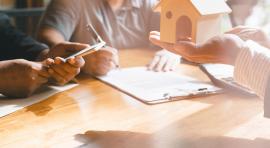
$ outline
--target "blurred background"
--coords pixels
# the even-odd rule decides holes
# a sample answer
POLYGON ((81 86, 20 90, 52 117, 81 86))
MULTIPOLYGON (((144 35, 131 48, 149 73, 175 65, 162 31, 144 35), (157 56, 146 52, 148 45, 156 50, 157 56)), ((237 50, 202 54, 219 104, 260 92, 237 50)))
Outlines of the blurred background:
POLYGON ((38 25, 39 20, 45 8, 50 1, 51 0, 0 0, 0 13, 5 13, 9 15, 12 19, 13 24, 18 28, 29 35, 34 36, 38 25))
MULTIPOLYGON (((227 0, 227 2, 233 11, 230 15, 225 17, 225 23, 224 31, 234 26, 243 25, 247 25, 253 27, 259 27, 266 31, 270 36, 270 0, 227 0)), ((0 12, 5 13, 12 17, 14 25, 15 25, 21 30, 30 35, 34 36, 38 22, 42 14, 50 0, 0 0, 0 12)))

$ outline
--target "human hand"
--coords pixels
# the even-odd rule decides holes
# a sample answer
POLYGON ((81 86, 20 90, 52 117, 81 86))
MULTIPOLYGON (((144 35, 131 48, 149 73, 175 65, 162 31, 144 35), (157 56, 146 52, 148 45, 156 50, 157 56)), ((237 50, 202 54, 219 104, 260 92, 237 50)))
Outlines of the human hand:
POLYGON ((83 71, 89 74, 100 76, 98 75, 104 75, 108 73, 111 70, 118 67, 119 66, 119 62, 118 51, 115 49, 111 47, 106 46, 106 47, 99 50, 98 51, 84 57, 86 62, 84 68, 83 66, 83 71))
POLYGON ((83 58, 82 57, 70 58, 67 61, 62 58, 58 57, 54 58, 56 59, 47 59, 45 63, 49 67, 48 71, 50 75, 54 80, 57 85, 63 85, 67 83, 73 79, 74 77, 80 73, 80 68, 84 66, 85 62, 83 58))
POLYGON ((30 96, 33 92, 48 81, 49 75, 43 63, 37 62, 32 62, 25 60, 19 59, 17 60, 13 60, 0 62, 0 73, 1 77, 0 84, 0 90, 3 95, 13 97, 26 97, 30 96))
POLYGON ((234 64, 237 56, 240 51, 243 47, 244 45, 244 41, 239 38, 238 36, 231 34, 226 34, 214 37, 208 40, 206 43, 197 45, 189 41, 180 41, 175 44, 167 43, 160 40, 160 33, 155 31, 150 33, 150 37, 149 38, 152 43, 159 46, 172 52, 180 55, 187 60, 192 62, 201 63, 213 63, 234 64))
POLYGON ((60 57, 64 58, 68 57, 73 54, 79 51, 88 47, 90 46, 87 44, 76 43, 70 42, 64 42, 60 43, 50 49, 46 50, 44 54, 44 51, 37 59, 42 61, 48 58, 53 58, 60 57))
POLYGON ((234 34, 241 38, 241 39, 245 41, 248 40, 252 40, 268 48, 270 48, 270 40, 266 33, 262 30, 258 28, 254 28, 245 26, 238 26, 227 32, 225 33, 230 34, 234 34))
POLYGON ((156 53, 154 58, 148 65, 148 70, 152 70, 157 72, 164 71, 164 72, 171 71, 175 70, 177 66, 180 62, 180 56, 168 51, 164 49, 160 51, 159 51, 156 53))

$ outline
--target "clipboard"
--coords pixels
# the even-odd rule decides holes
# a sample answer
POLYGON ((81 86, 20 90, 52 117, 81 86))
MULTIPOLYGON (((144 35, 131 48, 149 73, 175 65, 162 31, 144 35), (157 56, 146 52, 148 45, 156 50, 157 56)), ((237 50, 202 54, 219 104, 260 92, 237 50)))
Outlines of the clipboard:
POLYGON ((150 71, 145 67, 135 67, 131 68, 127 68, 118 70, 111 71, 107 76, 101 76, 96 78, 107 84, 136 99, 146 104, 151 105, 181 100, 185 99, 189 99, 208 96, 211 95, 219 94, 224 92, 222 88, 217 87, 212 84, 210 80, 208 81, 203 81, 197 78, 192 77, 187 75, 181 74, 174 72, 156 72, 150 71))

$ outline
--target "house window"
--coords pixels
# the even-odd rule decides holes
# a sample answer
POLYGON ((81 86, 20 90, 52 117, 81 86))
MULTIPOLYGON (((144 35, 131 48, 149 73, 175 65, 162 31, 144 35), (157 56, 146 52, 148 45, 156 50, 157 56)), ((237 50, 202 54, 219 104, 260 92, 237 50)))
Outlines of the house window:
POLYGON ((170 11, 166 12, 166 17, 169 19, 173 18, 172 17, 172 13, 173 12, 170 11))

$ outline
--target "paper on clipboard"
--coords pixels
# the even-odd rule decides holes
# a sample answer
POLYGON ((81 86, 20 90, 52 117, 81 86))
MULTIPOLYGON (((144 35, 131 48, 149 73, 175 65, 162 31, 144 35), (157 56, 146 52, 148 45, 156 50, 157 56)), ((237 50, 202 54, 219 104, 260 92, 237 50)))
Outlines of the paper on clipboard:
POLYGON ((106 76, 97 77, 100 80, 120 90, 129 95, 134 97, 147 104, 153 104, 184 99, 202 96, 219 93, 223 91, 222 89, 213 85, 210 81, 208 82, 203 81, 196 78, 174 72, 156 72, 150 71, 145 67, 136 67, 132 68, 128 68, 119 70, 112 71, 106 76))

